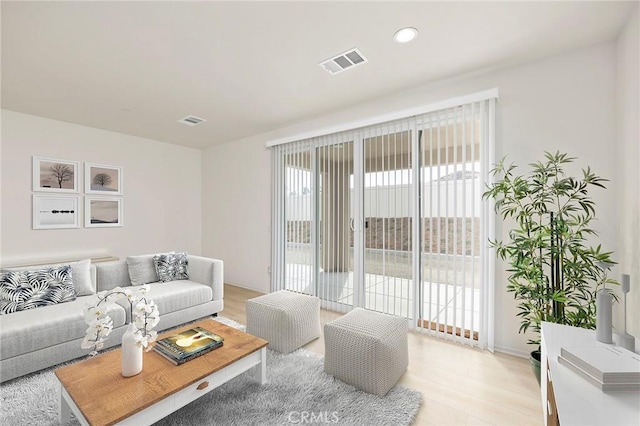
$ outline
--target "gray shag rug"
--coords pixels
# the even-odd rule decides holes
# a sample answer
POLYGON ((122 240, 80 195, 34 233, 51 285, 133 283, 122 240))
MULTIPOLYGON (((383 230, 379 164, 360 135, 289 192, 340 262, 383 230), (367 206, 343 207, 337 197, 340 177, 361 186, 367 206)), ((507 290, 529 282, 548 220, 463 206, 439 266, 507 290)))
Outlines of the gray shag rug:
MULTIPOLYGON (((202 425, 279 425, 302 424, 376 425, 410 425, 422 401, 422 394, 418 391, 396 386, 383 398, 360 391, 326 374, 323 369, 323 356, 301 349, 290 354, 283 355, 267 349, 267 384, 260 386, 247 374, 241 375, 156 423, 157 426, 181 425, 187 426, 202 425)), ((58 425, 59 392, 54 372, 57 366, 10 381, 0 385, 0 425, 58 425)), ((216 317, 218 321, 239 328, 245 328, 241 324, 223 317, 216 317)), ((72 416, 71 426, 79 424, 72 416)))

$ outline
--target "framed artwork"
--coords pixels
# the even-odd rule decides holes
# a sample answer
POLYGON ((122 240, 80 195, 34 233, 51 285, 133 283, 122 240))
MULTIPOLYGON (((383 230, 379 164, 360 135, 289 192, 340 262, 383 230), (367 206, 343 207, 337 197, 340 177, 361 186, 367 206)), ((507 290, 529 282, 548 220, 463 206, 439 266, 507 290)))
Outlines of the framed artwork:
POLYGON ((32 168, 33 176, 33 191, 44 192, 71 193, 79 193, 79 181, 78 177, 79 169, 79 162, 75 161, 61 160, 34 156, 32 168))
POLYGON ((43 195, 33 194, 33 212, 32 225, 33 229, 54 229, 79 228, 79 196, 69 196, 43 195))
POLYGON ((85 227, 118 227, 122 226, 123 211, 122 198, 114 197, 91 197, 87 196, 85 199, 85 227))
POLYGON ((85 193, 92 194, 100 194, 106 196, 119 195, 123 195, 122 186, 123 181, 122 174, 122 167, 99 164, 91 163, 85 163, 85 193))

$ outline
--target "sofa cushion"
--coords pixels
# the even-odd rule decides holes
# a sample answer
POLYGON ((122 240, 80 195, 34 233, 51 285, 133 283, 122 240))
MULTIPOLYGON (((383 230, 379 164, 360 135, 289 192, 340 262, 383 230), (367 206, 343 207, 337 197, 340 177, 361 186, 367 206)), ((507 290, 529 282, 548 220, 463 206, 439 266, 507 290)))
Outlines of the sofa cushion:
POLYGON ((153 262, 153 255, 142 255, 140 256, 128 256, 126 259, 128 270, 132 285, 136 286, 159 281, 153 262))
POLYGON ((96 264, 96 278, 97 290, 98 292, 111 290, 116 287, 131 287, 131 280, 129 275, 127 262, 124 260, 118 260, 116 261, 104 262, 96 264))
POLYGON ((73 286, 71 265, 57 268, 50 268, 35 270, 5 272, 0 275, 0 314, 9 314, 20 311, 72 301, 76 299, 75 291, 73 286))
POLYGON ((85 259, 80 261, 55 264, 48 264, 32 266, 3 268, 3 272, 8 271, 21 271, 42 269, 49 268, 56 268, 69 265, 73 271, 73 285, 77 296, 82 296, 94 294, 96 293, 96 285, 95 266, 91 266, 91 259, 85 259))
MULTIPOLYGON (((213 292, 211 287, 203 284, 188 280, 181 280, 158 284, 151 284, 147 296, 157 304, 161 319, 165 314, 190 308, 194 306, 212 301, 213 292)), ((124 301, 118 301, 121 306, 125 307, 127 312, 127 318, 130 318, 130 310, 128 302, 124 301)))
POLYGON ((128 270, 131 281, 131 285, 141 285, 160 281, 157 274, 153 260, 154 255, 167 254, 173 254, 173 251, 168 253, 162 253, 133 256, 127 256, 126 261, 128 266, 128 270))
MULTIPOLYGON (((83 311, 85 304, 95 299, 91 296, 82 296, 71 302, 43 307, 33 310, 22 311, 0 316, 0 359, 5 359, 77 339, 83 339, 87 328, 83 311)), ((112 305, 107 312, 113 321, 114 328, 125 324, 125 311, 121 306, 112 305)))
POLYGON ((160 254, 153 256, 154 266, 158 277, 161 282, 166 282, 178 280, 184 280, 189 279, 188 270, 188 257, 187 253, 177 253, 173 254, 169 253, 170 254, 160 254))

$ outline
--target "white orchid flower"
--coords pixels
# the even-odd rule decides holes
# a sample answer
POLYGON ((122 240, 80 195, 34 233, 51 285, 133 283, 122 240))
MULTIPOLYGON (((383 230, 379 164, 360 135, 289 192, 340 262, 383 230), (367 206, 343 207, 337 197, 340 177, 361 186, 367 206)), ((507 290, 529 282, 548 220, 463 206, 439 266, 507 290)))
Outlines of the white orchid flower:
POLYGON ((90 339, 89 336, 85 336, 85 337, 81 343, 81 348, 84 349, 90 349, 94 347, 95 345, 95 341, 90 339))
POLYGON ((144 318, 139 316, 136 316, 134 322, 135 325, 137 329, 144 329, 146 323, 144 318))
POLYGON ((159 323, 159 311, 155 302, 141 296, 149 292, 150 286, 146 284, 136 289, 115 287, 114 289, 99 292, 93 305, 86 305, 84 309, 84 316, 87 327, 85 337, 81 343, 83 349, 93 349, 90 355, 95 356, 98 350, 103 349, 105 339, 111 332, 113 328, 113 319, 108 315, 109 307, 121 299, 128 301, 131 308, 131 317, 136 329, 135 333, 137 345, 150 349, 149 343, 155 341, 158 333, 150 330, 159 323))

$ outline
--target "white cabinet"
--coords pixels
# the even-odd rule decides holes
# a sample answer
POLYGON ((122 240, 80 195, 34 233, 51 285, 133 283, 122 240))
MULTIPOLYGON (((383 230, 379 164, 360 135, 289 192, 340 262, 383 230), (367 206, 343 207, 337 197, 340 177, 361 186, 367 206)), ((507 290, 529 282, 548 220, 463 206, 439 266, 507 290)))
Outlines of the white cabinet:
POLYGON ((541 371, 542 375, 541 386, 542 402, 545 425, 552 426, 557 419, 562 426, 583 426, 587 425, 620 426, 640 426, 640 392, 604 392, 563 365, 558 363, 558 357, 561 347, 578 346, 608 346, 595 340, 595 330, 590 330, 551 323, 542 323, 541 360, 541 371))

